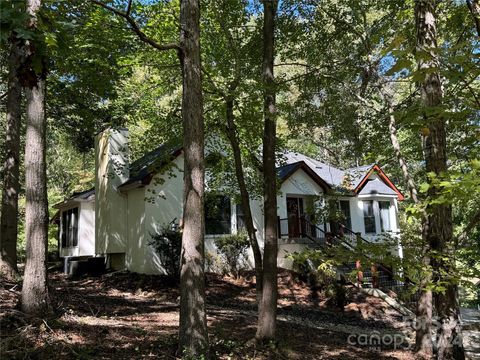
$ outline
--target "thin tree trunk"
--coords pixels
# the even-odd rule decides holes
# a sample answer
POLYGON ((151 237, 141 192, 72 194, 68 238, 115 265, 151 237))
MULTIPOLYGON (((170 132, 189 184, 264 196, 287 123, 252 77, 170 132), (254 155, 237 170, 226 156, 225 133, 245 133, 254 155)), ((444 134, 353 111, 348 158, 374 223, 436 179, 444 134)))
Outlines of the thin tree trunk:
POLYGON ((256 232, 253 221, 249 198, 249 194, 247 188, 243 168, 241 154, 234 117, 233 107, 234 103, 233 99, 229 98, 226 103, 227 134, 232 148, 234 159, 236 176, 240 192, 241 205, 245 219, 245 225, 248 234, 254 257, 256 280, 257 304, 260 304, 262 296, 262 256, 260 248, 257 241, 256 232))
POLYGON ((22 97, 21 85, 17 75, 19 65, 21 62, 21 45, 17 38, 12 34, 10 41, 11 45, 8 61, 9 68, 6 111, 6 135, 5 146, 6 154, 4 166, 4 170, 1 212, 0 227, 0 272, 7 280, 14 280, 18 277, 17 258, 18 212, 19 174, 20 148, 21 101, 22 97))
POLYGON ((264 123, 263 156, 264 191, 264 213, 265 239, 263 263, 263 291, 262 300, 260 304, 256 337, 260 341, 271 340, 275 339, 277 304, 277 254, 278 250, 277 223, 277 195, 275 151, 276 143, 276 116, 274 70, 274 42, 275 20, 278 4, 278 0, 263 0, 264 12, 263 39, 264 49, 263 67, 264 95, 264 123))
MULTIPOLYGON (((430 247, 426 238, 426 214, 424 211, 422 214, 423 219, 422 230, 422 267, 427 270, 419 285, 420 289, 420 297, 417 304, 416 315, 417 319, 416 338, 415 348, 417 352, 429 357, 433 356, 432 329, 433 299, 433 295, 428 286, 432 280, 431 274, 428 270, 431 268, 430 247)), ((416 205, 419 204, 417 189, 414 181, 409 172, 407 164, 402 154, 400 144, 398 140, 396 122, 392 106, 389 99, 387 99, 387 104, 389 115, 389 130, 392 145, 399 163, 412 200, 416 205)))
POLYGON ((469 9, 474 22, 476 28, 477 34, 480 38, 480 4, 479 0, 467 0, 467 5, 469 9))
MULTIPOLYGON (((446 282, 446 292, 435 292, 435 302, 440 324, 437 333, 437 359, 465 359, 459 316, 459 309, 457 296, 457 287, 450 275, 455 272, 453 255, 454 245, 453 237, 452 210, 451 205, 429 203, 427 207, 427 214, 425 228, 425 240, 439 256, 432 259, 432 266, 435 276, 434 281, 446 282)), ((447 166, 446 139, 445 121, 442 114, 435 108, 442 104, 443 92, 440 75, 437 69, 439 65, 437 55, 437 36, 434 0, 417 0, 415 4, 415 11, 417 38, 416 50, 419 61, 419 70, 425 71, 425 77, 420 84, 422 102, 425 109, 424 116, 427 122, 428 130, 425 137, 425 153, 426 171, 440 176, 448 170, 447 166)), ((439 190, 434 186, 430 186, 428 193, 430 199, 438 198, 439 190)))
POLYGON ((418 195, 415 183, 409 172, 407 164, 402 154, 400 145, 397 134, 397 129, 395 116, 391 105, 388 101, 389 123, 389 129, 391 142, 395 152, 398 161, 402 170, 403 176, 410 194, 412 201, 416 204, 418 204, 418 195))
POLYGON ((200 32, 199 21, 200 15, 199 0, 182 0, 180 8, 180 20, 181 28, 180 39, 181 49, 179 53, 182 68, 183 82, 182 111, 184 138, 184 188, 183 229, 181 259, 180 298, 179 352, 183 355, 198 357, 208 353, 208 337, 205 304, 204 245, 204 178, 205 174, 204 159, 204 129, 200 50, 200 32))

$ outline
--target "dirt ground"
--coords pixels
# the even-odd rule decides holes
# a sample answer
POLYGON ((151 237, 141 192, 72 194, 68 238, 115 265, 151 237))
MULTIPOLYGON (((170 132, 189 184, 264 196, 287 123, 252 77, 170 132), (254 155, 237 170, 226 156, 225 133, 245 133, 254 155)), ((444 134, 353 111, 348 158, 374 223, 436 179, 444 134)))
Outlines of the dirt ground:
MULTIPOLYGON (((18 311, 19 285, 0 283, 0 359, 142 359, 146 358, 167 359, 176 359, 179 304, 178 288, 164 277, 117 272, 97 277, 85 277, 70 280, 60 273, 50 273, 51 296, 56 316, 46 319, 31 319, 18 311)), ((279 277, 278 343, 259 346, 254 344, 256 325, 255 286, 249 274, 239 279, 227 278, 212 274, 207 275, 207 306, 211 357, 217 359, 414 359, 413 354, 407 348, 411 343, 411 332, 400 315, 378 299, 367 297, 353 288, 347 290, 347 304, 343 311, 335 307, 321 289, 313 289, 290 271, 281 271, 279 277), (406 337, 401 344, 393 345, 388 339, 406 337), (382 338, 382 345, 370 340, 382 338)))

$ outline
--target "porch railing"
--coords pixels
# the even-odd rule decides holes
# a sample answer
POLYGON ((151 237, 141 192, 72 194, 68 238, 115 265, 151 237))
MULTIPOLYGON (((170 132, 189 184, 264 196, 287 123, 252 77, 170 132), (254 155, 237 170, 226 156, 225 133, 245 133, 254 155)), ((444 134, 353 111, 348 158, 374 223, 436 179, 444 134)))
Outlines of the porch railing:
MULTIPOLYGON (((349 251, 357 251, 362 242, 365 244, 373 244, 370 240, 363 238, 360 234, 353 231, 342 224, 339 224, 339 230, 335 233, 327 232, 304 217, 298 218, 298 224, 294 224, 296 228, 293 232, 289 227, 289 218, 282 219, 278 218, 278 231, 279 237, 298 238, 296 237, 308 238, 311 242, 321 246, 321 247, 339 245, 349 251)), ((411 281, 407 279, 403 281, 397 280, 393 271, 390 267, 380 263, 375 263, 367 253, 363 255, 371 264, 371 269, 366 269, 362 270, 363 266, 358 259, 355 264, 347 265, 352 270, 357 269, 359 283, 363 282, 364 276, 371 279, 371 286, 395 291, 406 286, 415 284, 411 281)), ((415 302, 417 294, 414 294, 411 298, 404 302, 410 305, 415 302)))

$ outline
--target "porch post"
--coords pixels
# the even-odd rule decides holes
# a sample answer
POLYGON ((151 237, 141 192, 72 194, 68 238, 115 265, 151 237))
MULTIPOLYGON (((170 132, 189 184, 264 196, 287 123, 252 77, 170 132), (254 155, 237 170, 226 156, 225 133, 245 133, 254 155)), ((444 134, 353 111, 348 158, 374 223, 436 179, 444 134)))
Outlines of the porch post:
POLYGON ((377 288, 379 287, 379 283, 378 274, 377 265, 374 263, 373 262, 371 266, 372 282, 372 288, 377 288))
MULTIPOLYGON (((362 287, 363 281, 363 273, 360 259, 357 259, 356 261, 357 277, 357 285, 360 287, 362 287)), ((362 242, 361 233, 357 232, 356 235, 356 247, 358 252, 361 252, 362 250, 362 242)))

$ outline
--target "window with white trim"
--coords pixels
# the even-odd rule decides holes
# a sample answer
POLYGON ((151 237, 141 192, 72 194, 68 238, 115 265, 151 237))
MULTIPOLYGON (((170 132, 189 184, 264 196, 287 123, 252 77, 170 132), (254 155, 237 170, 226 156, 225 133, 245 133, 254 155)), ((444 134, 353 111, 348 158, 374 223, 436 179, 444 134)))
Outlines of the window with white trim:
POLYGON ((363 203, 363 213, 364 217, 365 233, 370 234, 375 234, 376 232, 376 225, 374 209, 374 202, 371 200, 364 200, 363 203))
POLYGON ((77 207, 62 212, 61 227, 61 240, 62 248, 74 247, 78 246, 78 207, 77 207))
POLYGON ((341 212, 343 216, 342 223, 349 229, 353 228, 352 227, 351 217, 350 208, 350 201, 348 200, 339 200, 338 205, 341 212))
POLYGON ((381 232, 385 232, 393 230, 392 229, 390 219, 390 201, 379 201, 379 212, 380 218, 381 232))

